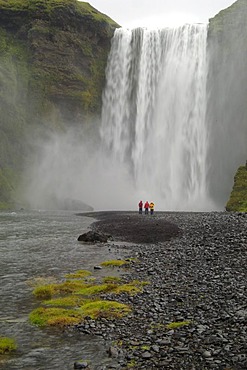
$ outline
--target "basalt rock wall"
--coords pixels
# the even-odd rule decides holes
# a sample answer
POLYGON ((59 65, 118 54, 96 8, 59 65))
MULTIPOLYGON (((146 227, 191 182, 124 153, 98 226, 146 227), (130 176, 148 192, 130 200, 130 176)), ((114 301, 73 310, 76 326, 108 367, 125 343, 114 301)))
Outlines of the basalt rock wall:
MULTIPOLYGON (((238 0, 230 7, 222 11, 212 19, 210 19, 208 33, 208 55, 209 71, 207 89, 208 87, 208 99, 207 124, 209 128, 209 154, 208 163, 210 163, 208 170, 210 181, 210 190, 212 198, 226 204, 232 189, 235 175, 235 180, 239 178, 239 174, 243 172, 238 170, 239 166, 244 166, 247 156, 247 53, 247 4, 246 0, 238 0)), ((227 210, 239 210, 239 208, 234 208, 232 201, 231 207, 227 206, 227 210)))
POLYGON ((102 89, 104 85, 105 69, 112 36, 116 27, 119 27, 115 22, 86 3, 73 0, 0 0, 0 208, 11 206, 17 196, 16 188, 21 176, 23 163, 27 163, 33 149, 30 143, 30 137, 50 135, 52 131, 64 130, 69 126, 85 125, 98 119, 101 109, 101 99, 102 89))

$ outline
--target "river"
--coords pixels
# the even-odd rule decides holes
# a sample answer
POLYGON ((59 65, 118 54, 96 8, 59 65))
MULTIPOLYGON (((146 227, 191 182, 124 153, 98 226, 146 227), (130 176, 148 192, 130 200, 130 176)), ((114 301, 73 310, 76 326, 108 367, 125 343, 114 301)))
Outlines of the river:
POLYGON ((108 361, 105 344, 101 338, 85 336, 74 330, 67 330, 41 329, 30 324, 28 317, 29 313, 40 304, 32 294, 32 288, 28 282, 39 277, 53 277, 57 279, 62 279, 66 273, 73 272, 80 269, 86 269, 91 271, 95 274, 102 274, 102 270, 94 270, 94 266, 107 259, 117 258, 118 252, 106 246, 92 245, 83 244, 77 241, 78 236, 87 231, 94 220, 83 216, 79 216, 72 212, 20 211, 14 212, 0 212, 0 323, 0 335, 14 338, 19 346, 14 354, 0 356, 0 368, 6 370, 22 369, 29 370, 33 369, 46 370, 65 370, 73 369, 75 360, 88 360, 94 365, 93 369, 101 369, 108 361))

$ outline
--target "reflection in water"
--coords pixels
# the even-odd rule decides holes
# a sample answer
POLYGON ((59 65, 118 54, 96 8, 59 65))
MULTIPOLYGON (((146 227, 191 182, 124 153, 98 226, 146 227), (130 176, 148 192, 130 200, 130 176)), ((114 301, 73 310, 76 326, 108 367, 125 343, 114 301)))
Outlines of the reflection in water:
POLYGON ((14 355, 4 356, 0 361, 0 367, 4 366, 4 370, 25 369, 38 369, 42 370, 53 369, 71 369, 75 360, 86 359, 92 362, 95 368, 110 360, 106 359, 105 344, 102 339, 89 337, 71 330, 67 330, 63 332, 52 329, 42 330, 31 325, 28 321, 28 316, 31 311, 38 306, 38 302, 32 295, 32 288, 27 284, 28 280, 42 276, 44 277, 53 276, 59 280, 67 273, 80 269, 87 269, 98 275, 103 272, 92 270, 94 266, 107 259, 116 258, 116 251, 109 251, 108 246, 86 245, 78 242, 77 237, 88 229, 92 219, 77 216, 70 212, 18 212, 14 213, 0 212, 0 292, 1 296, 0 305, 0 335, 15 338, 18 345, 18 350, 14 355))

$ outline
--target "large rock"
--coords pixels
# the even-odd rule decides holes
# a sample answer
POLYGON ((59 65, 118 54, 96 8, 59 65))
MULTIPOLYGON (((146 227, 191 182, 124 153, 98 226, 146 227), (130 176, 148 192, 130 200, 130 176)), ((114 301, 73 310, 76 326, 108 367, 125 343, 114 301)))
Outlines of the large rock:
POLYGON ((99 233, 93 231, 89 231, 89 232, 82 234, 78 237, 78 241, 89 242, 87 243, 103 242, 107 242, 109 237, 111 236, 99 233))

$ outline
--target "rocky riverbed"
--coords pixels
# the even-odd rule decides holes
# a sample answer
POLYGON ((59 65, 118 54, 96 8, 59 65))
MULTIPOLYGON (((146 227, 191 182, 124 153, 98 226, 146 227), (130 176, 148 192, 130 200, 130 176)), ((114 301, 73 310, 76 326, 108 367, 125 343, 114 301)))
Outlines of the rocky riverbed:
POLYGON ((114 359, 112 367, 102 367, 102 369, 153 369, 200 370, 207 369, 234 370, 247 369, 247 258, 247 215, 222 212, 202 213, 157 213, 147 216, 129 212, 104 212, 91 214, 99 220, 93 226, 94 230, 112 235, 113 240, 109 244, 109 248, 120 248, 128 250, 129 257, 135 258, 130 268, 122 277, 127 281, 135 279, 149 282, 142 293, 132 296, 125 294, 116 297, 104 295, 109 299, 116 299, 131 306, 133 311, 129 316, 117 321, 102 320, 97 322, 89 319, 76 328, 84 335, 93 334, 102 336, 109 345, 109 355, 114 359))

